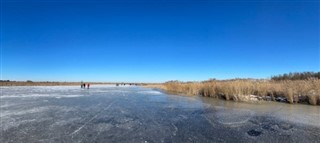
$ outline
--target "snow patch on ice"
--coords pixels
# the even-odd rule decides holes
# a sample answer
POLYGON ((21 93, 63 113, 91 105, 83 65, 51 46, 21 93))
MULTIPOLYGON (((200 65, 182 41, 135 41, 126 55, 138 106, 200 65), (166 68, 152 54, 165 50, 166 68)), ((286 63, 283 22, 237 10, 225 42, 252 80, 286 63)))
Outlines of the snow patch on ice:
POLYGON ((159 91, 140 91, 137 93, 146 94, 157 94, 155 95, 163 94, 159 91))
POLYGON ((50 109, 49 107, 36 107, 38 108, 33 108, 25 110, 16 111, 12 112, 14 111, 2 111, 2 114, 1 112, 0 117, 10 116, 17 115, 31 114, 34 113, 43 112, 50 109))
POLYGON ((254 112, 249 110, 239 109, 226 109, 218 111, 215 115, 217 118, 219 123, 229 125, 234 125, 246 123, 254 114, 254 112))

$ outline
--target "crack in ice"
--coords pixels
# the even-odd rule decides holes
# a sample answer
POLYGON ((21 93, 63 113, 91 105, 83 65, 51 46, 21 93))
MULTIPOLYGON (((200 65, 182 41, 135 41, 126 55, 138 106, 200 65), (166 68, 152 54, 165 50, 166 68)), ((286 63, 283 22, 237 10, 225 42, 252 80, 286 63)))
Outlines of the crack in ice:
POLYGON ((76 130, 70 134, 72 137, 73 138, 73 135, 77 133, 78 132, 83 128, 89 123, 97 117, 102 111, 106 111, 107 110, 113 105, 115 101, 111 103, 107 108, 103 109, 100 111, 88 121, 85 123, 80 127, 76 130))

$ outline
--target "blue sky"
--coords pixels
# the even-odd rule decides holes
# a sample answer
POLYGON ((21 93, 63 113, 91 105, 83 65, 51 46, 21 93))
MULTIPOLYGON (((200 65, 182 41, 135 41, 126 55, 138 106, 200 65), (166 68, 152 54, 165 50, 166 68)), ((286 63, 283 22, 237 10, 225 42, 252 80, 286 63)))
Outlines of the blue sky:
POLYGON ((85 0, 76 1, 68 0, 37 0, 2 0, 1 7, 1 63, 2 79, 18 80, 59 81, 114 81, 159 82, 171 80, 181 80, 185 81, 204 80, 211 78, 226 79, 239 77, 260 78, 267 78, 272 75, 289 72, 308 71, 319 71, 320 67, 319 51, 320 15, 320 1, 248 1, 244 1, 172 0, 151 1, 143 0, 113 0, 109 1, 85 0))

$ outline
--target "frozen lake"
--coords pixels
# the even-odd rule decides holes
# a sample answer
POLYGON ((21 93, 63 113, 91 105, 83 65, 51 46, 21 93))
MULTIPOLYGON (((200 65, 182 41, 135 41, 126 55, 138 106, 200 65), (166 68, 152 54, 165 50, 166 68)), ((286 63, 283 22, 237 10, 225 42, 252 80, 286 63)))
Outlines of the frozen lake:
POLYGON ((157 90, 140 87, 121 87, 98 85, 100 86, 92 86, 91 89, 82 89, 78 86, 34 87, 1 87, 0 114, 1 121, 0 140, 1 143, 13 142, 46 142, 127 142, 202 142, 295 142, 320 142, 320 107, 307 105, 291 105, 271 102, 258 104, 239 103, 200 97, 180 96, 167 94, 157 90))

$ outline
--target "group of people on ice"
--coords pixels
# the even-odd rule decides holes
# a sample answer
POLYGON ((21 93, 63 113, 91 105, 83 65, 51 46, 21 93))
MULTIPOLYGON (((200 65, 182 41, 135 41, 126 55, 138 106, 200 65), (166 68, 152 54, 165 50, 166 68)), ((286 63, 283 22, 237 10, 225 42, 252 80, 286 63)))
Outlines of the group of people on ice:
POLYGON ((86 88, 87 86, 88 90, 90 88, 90 84, 88 83, 89 84, 81 83, 81 88, 86 88))

